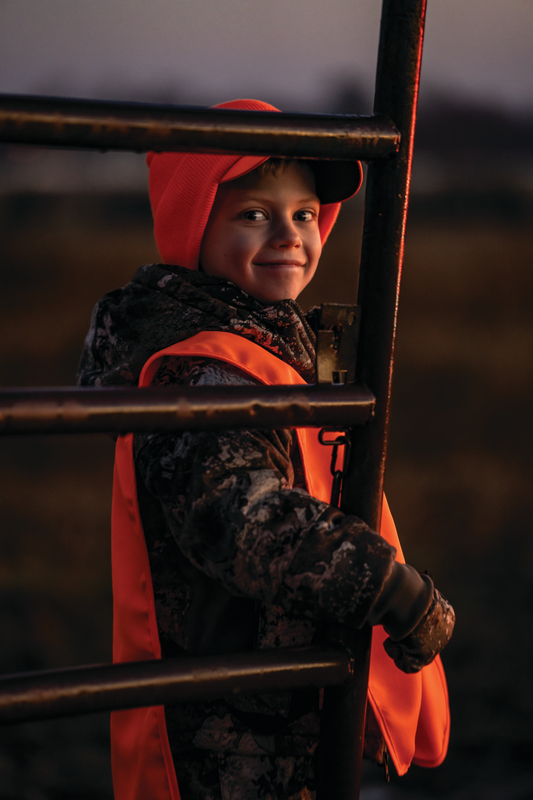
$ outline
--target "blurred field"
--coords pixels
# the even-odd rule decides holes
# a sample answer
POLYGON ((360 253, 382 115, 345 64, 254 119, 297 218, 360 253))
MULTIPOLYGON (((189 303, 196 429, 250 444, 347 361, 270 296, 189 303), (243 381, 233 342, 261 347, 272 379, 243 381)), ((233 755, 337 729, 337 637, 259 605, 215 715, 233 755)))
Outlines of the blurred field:
MULTIPOLYGON (((440 797, 456 800, 532 798, 533 692, 529 675, 533 651, 529 630, 533 621, 531 406, 533 395, 533 217, 529 198, 506 196, 479 211, 481 198, 460 204, 414 196, 409 223, 401 301, 387 489, 409 561, 428 570, 457 608, 458 630, 444 658, 449 678, 453 718, 450 756, 439 770, 415 769, 387 789, 374 769, 366 772, 367 800, 440 797)), ((110 660, 111 612, 109 553, 112 442, 104 437, 0 438, 0 637, 0 669, 5 672, 110 660)), ((139 264, 157 260, 146 198, 138 195, 19 195, 0 197, 0 381, 3 386, 72 384, 93 304, 105 291, 127 282, 139 264)), ((26 725, 0 731, 0 799, 5 800, 63 800, 111 797, 106 715, 91 718, 26 725)), ((302 303, 353 299, 362 202, 359 198, 348 207, 327 247, 319 273, 302 303)))

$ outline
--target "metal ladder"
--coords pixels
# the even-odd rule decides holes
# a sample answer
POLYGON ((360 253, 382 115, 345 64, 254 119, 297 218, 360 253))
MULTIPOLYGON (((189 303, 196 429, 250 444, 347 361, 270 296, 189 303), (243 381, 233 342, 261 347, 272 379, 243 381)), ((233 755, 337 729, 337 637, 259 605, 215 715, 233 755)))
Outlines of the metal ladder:
MULTIPOLYGON (((7 95, 0 95, 0 141, 55 146, 142 151, 173 150, 347 160, 354 159, 369 161, 358 298, 363 315, 357 352, 357 384, 341 386, 211 388, 208 402, 192 388, 103 389, 67 388, 0 391, 0 435, 105 432, 125 433, 133 430, 244 427, 306 426, 357 429, 344 475, 341 508, 379 530, 387 438, 395 332, 426 5, 426 0, 384 0, 383 4, 373 116, 368 117, 250 112, 7 95)), ((232 655, 94 666, 0 678, 0 720, 2 724, 219 696, 235 689, 248 692, 295 689, 306 686, 325 687, 317 797, 354 800, 359 794, 371 630, 355 632, 336 626, 329 647, 291 648, 232 655)))

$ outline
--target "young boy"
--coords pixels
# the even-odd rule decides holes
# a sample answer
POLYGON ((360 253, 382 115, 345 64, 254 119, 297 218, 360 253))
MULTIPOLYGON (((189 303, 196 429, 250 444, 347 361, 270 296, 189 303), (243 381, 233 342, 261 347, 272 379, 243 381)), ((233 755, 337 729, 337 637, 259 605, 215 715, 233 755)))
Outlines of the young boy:
MULTIPOLYGON (((113 515, 114 661, 123 661, 309 644, 319 640, 321 621, 339 621, 359 629, 365 623, 377 626, 374 637, 369 695, 367 751, 382 762, 385 744, 399 773, 405 772, 412 760, 431 767, 444 759, 448 735, 448 709, 445 682, 437 654, 449 640, 454 624, 454 612, 429 579, 403 563, 392 521, 385 506, 382 538, 361 521, 330 506, 319 479, 329 472, 329 453, 316 456, 311 434, 285 429, 138 434, 118 438, 113 515)), ((152 153, 148 157, 155 236, 164 264, 143 267, 126 288, 109 293, 96 306, 80 366, 81 385, 247 385, 261 383, 309 383, 315 381, 315 332, 295 301, 315 273, 323 246, 343 201, 358 191, 362 177, 359 165, 198 154, 152 153)), ((314 756, 320 737, 319 691, 228 697, 209 702, 118 712, 112 716, 113 773, 116 799, 187 800, 266 800, 315 797, 314 756)), ((257 101, 235 101, 223 107, 278 110, 257 101)))

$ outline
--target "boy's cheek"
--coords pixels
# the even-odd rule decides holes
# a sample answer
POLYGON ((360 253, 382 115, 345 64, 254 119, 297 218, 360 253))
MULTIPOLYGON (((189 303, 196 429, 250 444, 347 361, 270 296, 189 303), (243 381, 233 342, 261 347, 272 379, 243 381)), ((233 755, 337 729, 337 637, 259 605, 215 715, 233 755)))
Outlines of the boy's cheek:
POLYGON ((313 268, 307 270, 304 281, 299 293, 305 289, 309 284, 313 278, 316 273, 318 264, 313 268))

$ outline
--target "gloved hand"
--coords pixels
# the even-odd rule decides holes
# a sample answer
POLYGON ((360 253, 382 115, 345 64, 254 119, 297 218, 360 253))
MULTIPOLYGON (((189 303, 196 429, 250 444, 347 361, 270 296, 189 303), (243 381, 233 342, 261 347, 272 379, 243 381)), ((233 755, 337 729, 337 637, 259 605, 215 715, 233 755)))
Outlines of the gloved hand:
POLYGON ((371 625, 382 624, 389 637, 384 643, 384 648, 399 669, 407 673, 417 672, 432 661, 448 642, 452 635, 455 619, 453 608, 434 586, 431 578, 426 574, 420 574, 409 565, 394 562, 390 573, 371 608, 366 620, 371 625))
POLYGON ((414 673, 431 663, 450 640, 455 622, 455 614, 453 608, 438 590, 434 588, 433 601, 428 611, 414 630, 406 636, 396 641, 390 636, 384 643, 384 647, 388 655, 392 658, 399 669, 406 673, 414 673))

